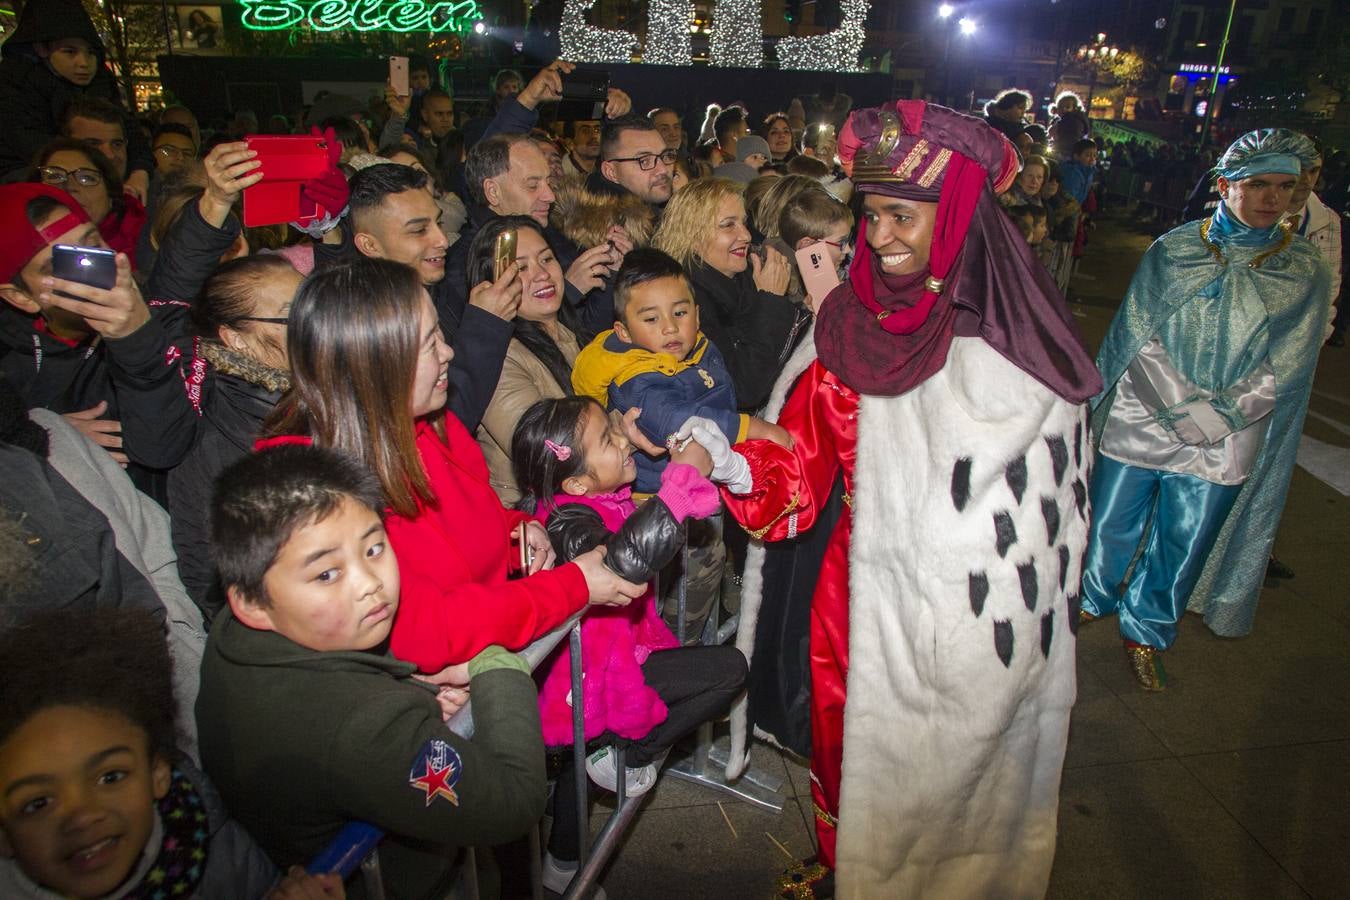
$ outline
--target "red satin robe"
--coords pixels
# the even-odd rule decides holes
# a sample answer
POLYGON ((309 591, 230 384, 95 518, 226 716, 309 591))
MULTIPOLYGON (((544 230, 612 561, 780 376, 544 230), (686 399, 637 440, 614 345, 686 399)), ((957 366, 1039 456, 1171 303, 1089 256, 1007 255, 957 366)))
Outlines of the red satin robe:
POLYGON ((755 486, 749 494, 737 495, 722 491, 730 513, 754 537, 767 541, 783 540, 815 526, 817 515, 825 506, 842 467, 845 507, 827 547, 811 603, 809 647, 811 672, 812 788, 820 861, 833 869, 843 746, 843 721, 848 660, 848 556, 859 397, 817 361, 802 375, 777 420, 796 441, 791 451, 766 440, 745 441, 734 446, 748 461, 755 486))

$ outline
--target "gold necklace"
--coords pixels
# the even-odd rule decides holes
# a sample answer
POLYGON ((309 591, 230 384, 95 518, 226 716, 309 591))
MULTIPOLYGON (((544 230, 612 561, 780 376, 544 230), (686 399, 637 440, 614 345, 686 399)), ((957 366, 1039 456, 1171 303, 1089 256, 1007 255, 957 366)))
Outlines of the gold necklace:
MULTIPOLYGON (((1249 268, 1259 268, 1269 258, 1285 250, 1291 243, 1293 239, 1293 232, 1288 222, 1282 222, 1281 226, 1283 234, 1279 242, 1272 248, 1257 255, 1247 264, 1249 268)), ((1208 239, 1212 219, 1208 219, 1200 226, 1200 239, 1218 263, 1225 266, 1227 262, 1219 247, 1208 239)))

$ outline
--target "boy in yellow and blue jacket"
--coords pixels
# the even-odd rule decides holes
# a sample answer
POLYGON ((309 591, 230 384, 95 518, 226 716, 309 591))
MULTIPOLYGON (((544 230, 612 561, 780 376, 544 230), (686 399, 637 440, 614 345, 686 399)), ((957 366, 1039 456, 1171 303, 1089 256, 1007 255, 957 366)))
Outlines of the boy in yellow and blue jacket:
MULTIPOLYGON (((596 398, 608 410, 624 413, 633 408, 642 409, 636 425, 656 445, 665 445, 690 416, 700 416, 716 422, 731 443, 754 438, 768 438, 787 444, 786 431, 761 419, 738 412, 735 391, 727 365, 718 348, 699 330, 698 312, 687 277, 677 261, 659 250, 644 248, 628 253, 614 281, 615 328, 601 333, 577 356, 572 377, 575 393, 596 398)), ((633 489, 640 494, 657 491, 667 458, 636 453, 638 473, 633 489)))

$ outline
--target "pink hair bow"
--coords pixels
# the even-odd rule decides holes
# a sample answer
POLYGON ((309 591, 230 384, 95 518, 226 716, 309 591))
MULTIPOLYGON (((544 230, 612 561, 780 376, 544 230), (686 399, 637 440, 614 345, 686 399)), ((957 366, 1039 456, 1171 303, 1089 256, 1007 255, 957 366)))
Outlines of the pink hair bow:
POLYGON ((560 462, 565 462, 571 457, 572 451, 570 447, 556 443, 547 438, 544 443, 547 449, 551 451, 560 462))

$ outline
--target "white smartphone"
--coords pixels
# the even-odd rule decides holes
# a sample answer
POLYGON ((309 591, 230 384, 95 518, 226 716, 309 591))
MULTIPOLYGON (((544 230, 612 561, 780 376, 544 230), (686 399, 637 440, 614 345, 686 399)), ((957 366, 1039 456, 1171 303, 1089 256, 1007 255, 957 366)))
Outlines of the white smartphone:
POLYGON ((812 310, 816 310, 830 292, 839 285, 840 281, 827 245, 823 242, 815 242, 796 251, 795 256, 803 284, 809 296, 812 310))
POLYGON ((410 95, 409 76, 409 57, 393 56, 389 58, 389 78, 390 84, 397 96, 404 97, 410 95))

